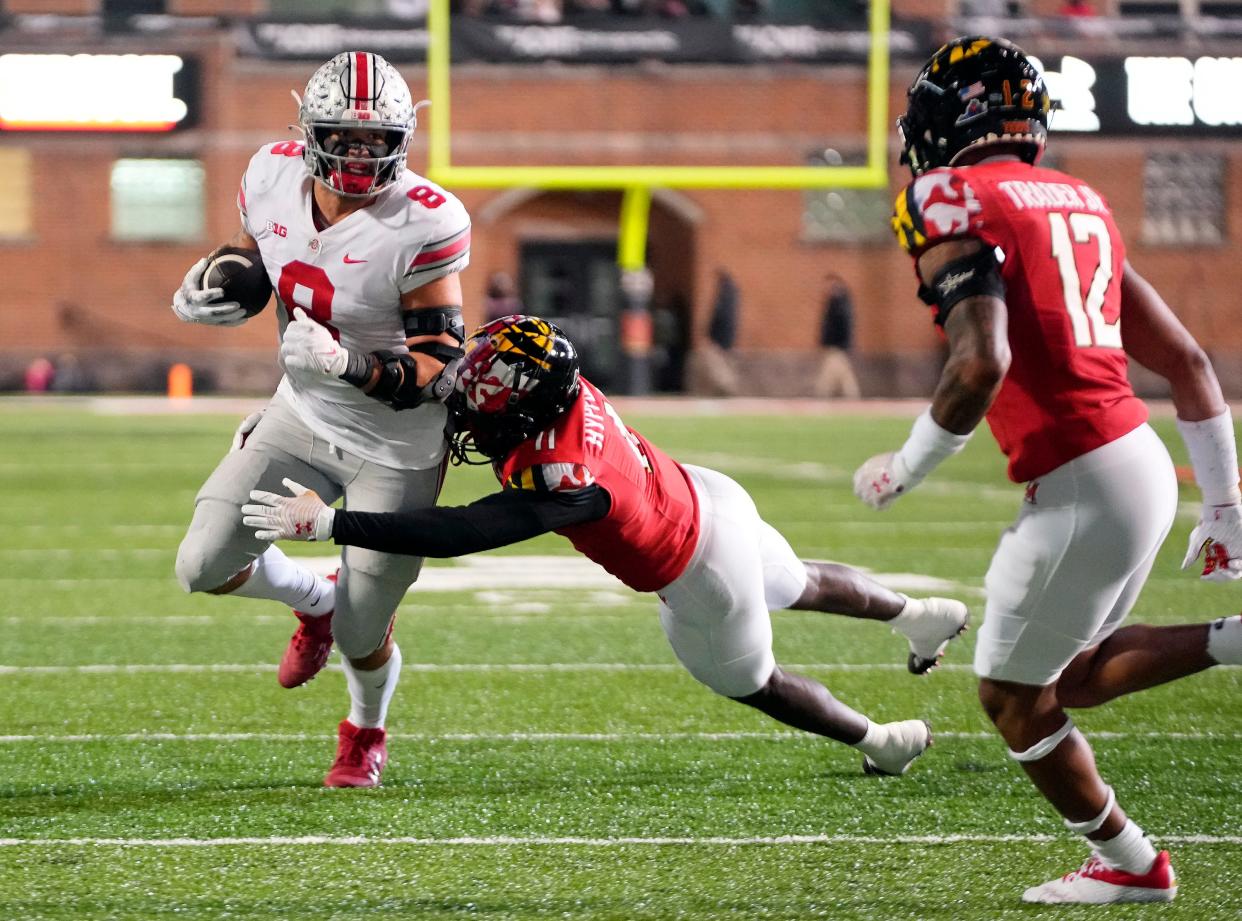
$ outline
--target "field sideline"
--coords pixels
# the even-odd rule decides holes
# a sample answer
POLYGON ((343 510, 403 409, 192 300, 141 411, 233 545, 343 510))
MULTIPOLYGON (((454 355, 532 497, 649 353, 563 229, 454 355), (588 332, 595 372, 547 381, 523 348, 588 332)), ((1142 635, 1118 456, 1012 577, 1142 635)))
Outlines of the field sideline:
MULTIPOLYGON (((880 720, 922 716, 932 721, 937 742, 904 778, 864 777, 855 751, 786 729, 697 685, 672 659, 649 598, 631 593, 553 536, 473 559, 433 562, 402 606, 396 634, 408 663, 390 715, 391 759, 382 790, 326 791, 320 785, 347 702, 339 667, 294 692, 278 688, 273 671, 293 620, 273 603, 183 595, 171 569, 197 488, 226 449, 236 418, 262 400, 85 400, 0 399, 0 484, 6 497, 0 581, 0 919, 284 919, 299 918, 882 919, 1221 919, 1242 917, 1241 669, 1221 669, 1077 715, 1122 803, 1174 857, 1182 892, 1172 906, 1053 910, 1020 904, 1020 889, 1072 869, 1083 855, 995 739, 974 697, 971 633, 951 650, 945 667, 922 679, 905 674, 903 642, 879 626, 801 612, 774 614, 778 659, 821 679, 840 697, 880 720)), ((958 595, 981 617, 982 578, 996 540, 1021 501, 988 434, 882 516, 858 505, 848 485, 858 461, 899 444, 921 403, 845 404, 618 400, 626 419, 678 458, 732 474, 803 556, 847 562, 904 591, 958 595)), ((1177 570, 1192 517, 1182 514, 1132 617, 1151 624, 1202 620, 1239 610, 1237 588, 1206 585, 1177 570)), ((463 503, 495 486, 485 470, 453 468, 443 501, 463 503)), ((1156 424, 1180 464, 1186 460, 1165 406, 1156 406, 1156 424)), ((320 569, 332 568, 332 545, 289 549, 320 569)), ((1183 510, 1194 511, 1197 492, 1184 489, 1183 510)))

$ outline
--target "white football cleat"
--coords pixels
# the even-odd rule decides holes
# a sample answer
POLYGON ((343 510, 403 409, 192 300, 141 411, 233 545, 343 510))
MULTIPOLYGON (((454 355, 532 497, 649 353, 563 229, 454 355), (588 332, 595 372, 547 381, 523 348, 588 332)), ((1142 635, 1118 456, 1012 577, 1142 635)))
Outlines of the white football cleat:
POLYGON ((879 748, 864 754, 863 765, 864 773, 871 775, 895 776, 904 774, 912 763, 932 744, 932 731, 929 723, 920 719, 915 719, 882 724, 879 728, 885 731, 885 739, 879 748))
POLYGON ((1160 851, 1150 869, 1142 875, 1106 867, 1097 856, 1090 857, 1079 869, 1060 878, 1026 890, 1023 895, 1023 902, 1050 904, 1099 904, 1141 902, 1165 902, 1173 900, 1177 892, 1177 881, 1167 851, 1160 851))
POLYGON ((908 638, 910 649, 907 666, 910 672, 917 675, 924 674, 937 665, 949 642, 967 630, 969 612, 966 604, 953 599, 932 597, 924 599, 907 598, 907 604, 901 615, 901 623, 893 628, 908 638))

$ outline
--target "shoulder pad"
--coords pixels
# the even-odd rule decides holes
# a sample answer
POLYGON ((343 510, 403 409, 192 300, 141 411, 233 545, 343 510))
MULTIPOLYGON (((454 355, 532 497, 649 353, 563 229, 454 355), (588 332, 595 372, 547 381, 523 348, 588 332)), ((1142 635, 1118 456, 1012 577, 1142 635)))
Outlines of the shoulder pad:
POLYGON ((931 171, 913 180, 899 195, 895 204, 892 226, 900 244, 907 253, 916 257, 929 247, 939 242, 971 236, 982 226, 982 206, 974 191, 960 171, 943 168, 931 171))
POLYGON ((504 482, 504 488, 538 492, 572 492, 586 488, 594 484, 595 480, 590 470, 583 463, 555 462, 534 465, 522 468, 511 474, 504 482))

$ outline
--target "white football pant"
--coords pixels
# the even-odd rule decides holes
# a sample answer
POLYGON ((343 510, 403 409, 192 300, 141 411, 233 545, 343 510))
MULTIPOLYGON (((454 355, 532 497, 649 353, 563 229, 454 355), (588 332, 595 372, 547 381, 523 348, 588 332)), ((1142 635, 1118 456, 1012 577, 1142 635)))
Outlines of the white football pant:
POLYGON ((1153 430, 1145 423, 1126 435, 1069 462, 1031 483, 1016 522, 1002 535, 986 577, 986 614, 978 635, 974 666, 978 676, 1040 687, 1053 683, 1077 653, 1102 642, 1118 628, 1135 602, 1175 517, 1178 487, 1168 451, 1153 430))

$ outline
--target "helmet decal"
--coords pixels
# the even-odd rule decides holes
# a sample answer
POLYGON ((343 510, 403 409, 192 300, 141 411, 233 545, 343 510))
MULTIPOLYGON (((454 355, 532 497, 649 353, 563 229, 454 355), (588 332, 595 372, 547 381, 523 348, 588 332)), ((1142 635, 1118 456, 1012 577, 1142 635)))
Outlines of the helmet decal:
POLYGON ((355 51, 339 54, 313 72, 299 104, 299 126, 306 138, 305 162, 312 177, 336 193, 352 197, 370 197, 394 182, 405 168, 408 145, 416 124, 416 110, 406 84, 394 67, 379 54, 355 51))
POLYGON ((491 459, 497 459, 550 424, 573 403, 579 392, 578 353, 559 328, 537 317, 514 315, 492 321, 476 330, 466 343, 450 407, 458 418, 459 430, 454 440, 454 458, 465 462, 468 447, 491 459))
POLYGON ((901 161, 917 176, 937 167, 952 165, 966 151, 992 145, 1004 145, 1028 163, 1037 163, 1044 149, 1051 101, 1041 73, 1021 49, 1006 40, 967 35, 943 45, 925 65, 908 90, 908 109, 898 120, 897 126, 902 145, 901 161))

